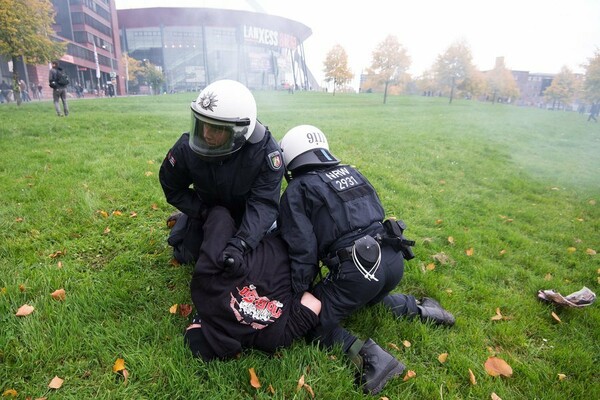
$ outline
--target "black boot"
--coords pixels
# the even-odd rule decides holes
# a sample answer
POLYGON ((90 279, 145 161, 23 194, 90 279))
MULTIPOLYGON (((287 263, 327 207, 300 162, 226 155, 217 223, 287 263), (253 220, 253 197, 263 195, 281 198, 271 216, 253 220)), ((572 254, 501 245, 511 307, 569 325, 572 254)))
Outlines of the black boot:
POLYGON ((431 298, 425 297, 418 302, 418 308, 420 312, 420 317, 422 321, 427 322, 432 322, 438 325, 442 325, 451 326, 455 324, 455 319, 452 314, 447 311, 435 300, 431 298))
MULTIPOLYGON (((353 349, 351 348, 349 352, 350 359, 359 367, 359 372, 357 375, 357 384, 363 388, 364 393, 373 395, 379 393, 390 379, 404 372, 405 366, 375 343, 372 339, 368 339, 358 351, 357 357, 352 355, 353 349)), ((364 343, 357 340, 357 345, 364 343)), ((352 347, 358 347, 354 345, 352 347)))

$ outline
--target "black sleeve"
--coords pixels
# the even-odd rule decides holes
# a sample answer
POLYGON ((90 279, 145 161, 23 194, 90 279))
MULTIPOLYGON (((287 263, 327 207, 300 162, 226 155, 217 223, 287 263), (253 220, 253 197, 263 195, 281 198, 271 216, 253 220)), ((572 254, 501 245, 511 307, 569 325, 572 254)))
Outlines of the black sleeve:
POLYGON ((291 265, 291 272, 292 288, 295 293, 299 293, 308 290, 317 275, 319 270, 318 245, 311 220, 306 213, 307 206, 305 197, 299 182, 291 182, 296 184, 289 185, 284 193, 281 202, 281 213, 279 223, 282 237, 288 246, 291 265))
POLYGON ((245 213, 236 236, 245 241, 250 248, 255 248, 271 226, 277 219, 279 211, 279 204, 284 168, 281 163, 278 168, 274 168, 272 157, 279 157, 279 161, 282 162, 281 154, 278 146, 271 137, 265 156, 261 161, 261 169, 252 186, 249 198, 246 203, 245 213))
POLYGON ((169 151, 164 159, 159 172, 159 180, 168 203, 172 205, 182 212, 191 217, 199 217, 204 209, 203 203, 191 186, 193 182, 191 176, 188 172, 188 168, 186 164, 186 150, 188 135, 184 133, 169 151))

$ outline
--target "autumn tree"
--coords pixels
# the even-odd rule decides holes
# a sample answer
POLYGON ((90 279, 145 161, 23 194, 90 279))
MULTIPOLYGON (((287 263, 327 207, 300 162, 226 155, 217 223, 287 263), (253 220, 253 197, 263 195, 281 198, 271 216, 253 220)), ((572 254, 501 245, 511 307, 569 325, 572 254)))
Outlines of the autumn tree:
POLYGON ((142 74, 142 63, 141 61, 129 56, 127 53, 123 53, 122 58, 122 62, 126 67, 127 91, 129 94, 130 85, 135 86, 136 90, 139 85, 138 82, 138 76, 142 74))
POLYGON ((368 72, 370 76, 374 76, 376 81, 384 85, 384 97, 383 102, 385 105, 387 98, 388 88, 390 84, 398 82, 406 72, 410 65, 411 60, 405 49, 401 44, 396 36, 390 35, 377 45, 372 54, 372 62, 368 72))
POLYGON ((348 56, 344 48, 341 45, 337 44, 327 53, 324 63, 325 80, 329 82, 333 81, 334 87, 333 95, 335 95, 336 88, 341 87, 350 81, 354 77, 348 66, 348 56))
POLYGON ((149 62, 146 62, 143 67, 142 72, 145 79, 152 88, 154 94, 160 94, 162 85, 165 81, 164 75, 161 68, 149 62))
POLYGON ((433 68, 438 84, 444 89, 449 89, 449 104, 453 100, 455 88, 471 75, 475 68, 472 62, 472 55, 469 45, 464 41, 457 41, 448 47, 446 51, 438 56, 433 68))
POLYGON ((552 101, 553 105, 553 108, 570 103, 578 92, 580 87, 580 83, 573 72, 568 67, 564 66, 559 73, 554 78, 551 84, 544 92, 544 96, 547 101, 552 101))
POLYGON ((596 51, 593 57, 588 59, 588 62, 585 66, 585 77, 583 87, 586 99, 591 102, 600 102, 600 51, 596 51))
POLYGON ((18 83, 19 77, 16 68, 17 62, 36 64, 42 64, 61 57, 65 53, 66 44, 53 41, 51 37, 54 33, 52 29, 55 15, 54 9, 50 0, 0 0, 0 53, 10 58, 13 64, 13 88, 17 105, 21 103, 18 83))
POLYGON ((494 68, 486 73, 487 90, 491 93, 492 101, 494 104, 498 98, 514 98, 519 96, 519 90, 514 77, 511 71, 505 67, 503 58, 498 58, 494 68))

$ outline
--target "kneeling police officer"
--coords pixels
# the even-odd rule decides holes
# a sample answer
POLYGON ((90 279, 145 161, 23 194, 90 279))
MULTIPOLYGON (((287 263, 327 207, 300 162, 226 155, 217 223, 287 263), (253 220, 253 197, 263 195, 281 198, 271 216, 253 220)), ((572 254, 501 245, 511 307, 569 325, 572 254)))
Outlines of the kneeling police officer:
POLYGON ((374 188, 360 172, 348 165, 343 165, 329 150, 327 139, 322 131, 312 125, 302 125, 291 129, 280 141, 288 184, 281 200, 279 224, 282 236, 288 245, 290 254, 293 290, 298 293, 310 290, 321 303, 320 322, 310 336, 328 348, 338 343, 359 370, 357 381, 365 393, 375 394, 381 391, 389 379, 402 373, 406 367, 371 339, 360 340, 339 325, 340 321, 365 306, 383 302, 397 317, 415 317, 441 325, 454 325, 455 318, 430 297, 418 301, 414 296, 390 293, 403 277, 404 260, 413 257, 410 247, 415 243, 403 237, 404 225, 402 221, 386 220, 383 207, 374 188), (320 271, 320 261, 328 267, 329 274, 313 286, 313 282, 320 271))

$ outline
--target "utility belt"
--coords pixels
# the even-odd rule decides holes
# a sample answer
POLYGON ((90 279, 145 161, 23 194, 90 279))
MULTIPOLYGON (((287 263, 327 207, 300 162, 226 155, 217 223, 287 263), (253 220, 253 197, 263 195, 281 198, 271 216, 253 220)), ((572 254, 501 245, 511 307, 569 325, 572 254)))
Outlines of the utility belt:
POLYGON ((369 234, 358 239, 350 246, 336 250, 332 255, 323 261, 329 268, 335 270, 344 262, 351 260, 357 268, 367 280, 377 280, 374 276, 381 262, 381 246, 390 246, 397 252, 402 252, 405 260, 409 260, 415 257, 411 247, 415 245, 415 241, 407 239, 403 236, 403 232, 406 228, 406 224, 401 220, 389 219, 382 222, 385 229, 385 234, 378 233, 374 237, 369 234))

